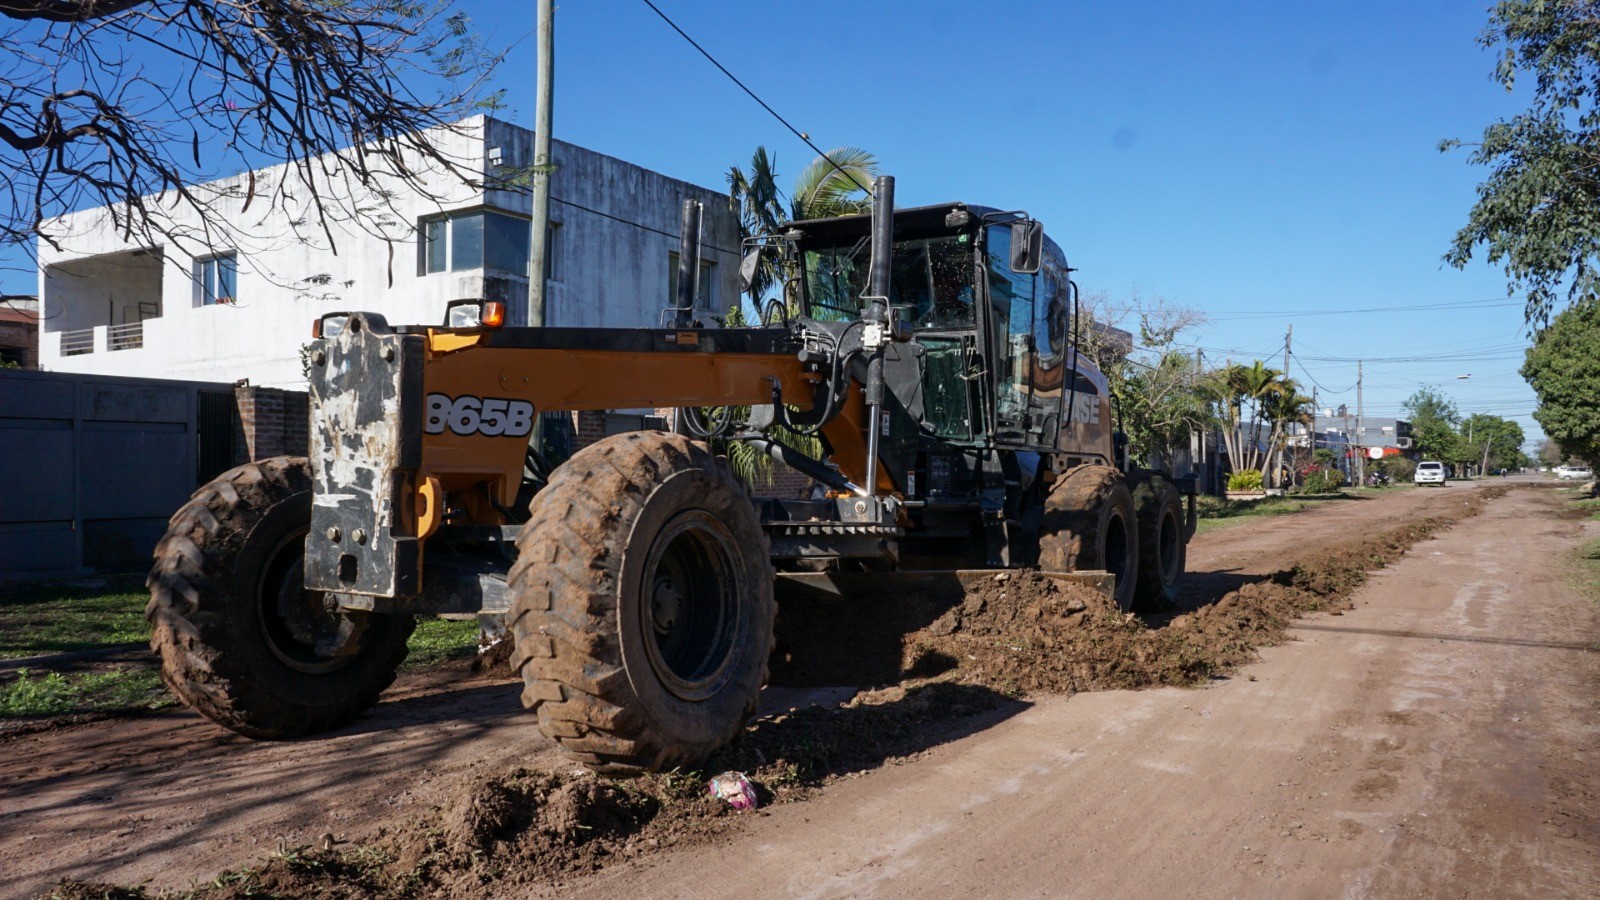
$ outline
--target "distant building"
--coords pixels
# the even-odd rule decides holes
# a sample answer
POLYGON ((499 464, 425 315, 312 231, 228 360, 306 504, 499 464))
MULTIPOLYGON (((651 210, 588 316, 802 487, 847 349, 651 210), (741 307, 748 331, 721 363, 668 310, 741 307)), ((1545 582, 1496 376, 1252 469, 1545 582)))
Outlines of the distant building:
POLYGON ((0 366, 30 369, 37 369, 39 361, 39 304, 37 298, 16 298, 0 301, 0 366))
MULTIPOLYGON (((395 203, 404 221, 387 223, 392 246, 365 228, 345 227, 338 234, 338 253, 299 240, 286 213, 266 214, 249 247, 211 246, 199 253, 127 243, 108 226, 104 207, 65 215, 46 225, 63 247, 39 243, 41 319, 37 363, 46 370, 226 382, 247 379, 257 385, 298 388, 304 385, 299 349, 310 340, 311 322, 328 311, 358 309, 379 312, 395 324, 440 324, 448 301, 478 297, 507 302, 509 325, 527 322, 530 198, 526 189, 505 186, 496 174, 533 161, 533 132, 482 115, 459 123, 460 133, 440 132, 440 147, 489 186, 435 185, 450 195, 441 203, 398 184, 395 203)), ((671 300, 682 200, 695 199, 704 203, 703 272, 697 306, 708 320, 739 301, 737 223, 725 195, 574 145, 555 140, 545 323, 552 326, 646 327, 659 325, 661 309, 671 300)), ((283 167, 273 167, 200 187, 222 197, 223 210, 243 217, 247 177, 259 195, 281 180, 283 167)))

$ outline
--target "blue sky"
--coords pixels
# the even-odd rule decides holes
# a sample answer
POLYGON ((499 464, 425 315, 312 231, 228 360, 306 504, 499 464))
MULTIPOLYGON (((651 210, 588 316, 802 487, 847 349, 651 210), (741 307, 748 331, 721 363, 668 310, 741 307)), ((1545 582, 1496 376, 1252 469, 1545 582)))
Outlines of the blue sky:
MULTIPOLYGON (((1369 416, 1393 416, 1418 384, 1436 384, 1467 412, 1487 411, 1516 418, 1534 438, 1533 394, 1516 374, 1525 342, 1520 304, 1349 314, 1346 310, 1505 300, 1504 277, 1484 264, 1457 272, 1439 260, 1472 203, 1482 170, 1436 148, 1442 138, 1473 139, 1491 119, 1514 113, 1523 102, 1492 81, 1493 54, 1474 41, 1488 20, 1485 2, 1341 3, 968 3, 921 0, 786 3, 656 0, 662 9, 821 148, 855 144, 877 153, 903 205, 958 199, 1032 211, 1063 246, 1084 290, 1158 297, 1206 312, 1213 320, 1187 337, 1213 355, 1281 359, 1285 329, 1294 322, 1295 376, 1320 383, 1322 406, 1355 405, 1356 358, 1368 358, 1364 403, 1369 416)), ((784 184, 814 155, 636 0, 578 0, 557 8, 555 136, 708 186, 723 187, 724 173, 761 143, 776 152, 784 184)), ((502 76, 514 121, 532 122, 534 49, 531 36, 513 49, 502 76)), ((509 41, 532 31, 532 12, 470 2, 467 8, 509 41)))
MULTIPOLYGON (((1534 439, 1533 394, 1516 373, 1525 343, 1520 302, 1506 301, 1502 273, 1480 263, 1458 272, 1439 260, 1473 201, 1483 170, 1435 148, 1443 138, 1473 139, 1490 120, 1516 112, 1524 102, 1492 81, 1493 55, 1475 43, 1487 20, 1486 0, 1338 3, 1051 2, 655 0, 662 9, 820 147, 860 146, 876 153, 904 205, 960 200, 1031 211, 1063 246, 1085 292, 1106 291, 1117 301, 1135 292, 1205 312, 1212 321, 1184 337, 1214 359, 1264 357, 1281 366, 1284 331, 1293 322, 1294 376, 1319 389, 1320 406, 1355 405, 1356 359, 1366 359, 1367 415, 1391 418, 1418 384, 1437 385, 1467 413, 1485 411, 1515 418, 1534 439), (1469 303, 1477 306, 1415 310, 1393 308, 1469 303)), ((757 144, 775 151, 784 185, 814 154, 693 50, 640 0, 568 0, 557 8, 555 136, 708 187, 722 188, 729 165, 746 163, 757 144)), ((497 81, 509 94, 503 117, 531 127, 534 109, 533 4, 461 0, 491 43, 514 44, 497 81)), ((7 290, 31 290, 30 280, 5 276, 7 290)))

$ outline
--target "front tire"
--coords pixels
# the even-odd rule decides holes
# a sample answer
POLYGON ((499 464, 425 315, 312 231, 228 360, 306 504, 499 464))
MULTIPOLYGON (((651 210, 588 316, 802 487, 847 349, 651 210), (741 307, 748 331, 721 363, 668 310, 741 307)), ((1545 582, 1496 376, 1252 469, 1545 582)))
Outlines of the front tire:
POLYGON ((302 562, 311 513, 311 476, 306 458, 280 457, 238 466, 201 488, 173 517, 155 552, 156 563, 146 583, 152 593, 145 615, 152 628, 151 647, 162 656, 162 679, 183 702, 222 727, 255 739, 284 739, 330 729, 351 721, 373 705, 394 679, 415 623, 411 616, 340 613, 323 594, 302 588, 302 562))
POLYGON ((754 710, 766 676, 776 612, 768 544, 754 508, 725 463, 685 437, 657 432, 634 432, 609 438, 586 448, 553 472, 548 486, 535 497, 518 539, 518 560, 510 574, 515 663, 524 680, 523 703, 536 712, 541 730, 577 760, 600 771, 622 772, 692 766, 738 735, 754 710))
POLYGON ((1040 538, 1039 567, 1044 570, 1065 571, 1104 570, 1115 575, 1114 601, 1125 611, 1132 609, 1137 595, 1139 548, 1139 536, 1132 495, 1121 472, 1108 466, 1084 465, 1071 470, 1054 485, 1046 498, 1040 538))

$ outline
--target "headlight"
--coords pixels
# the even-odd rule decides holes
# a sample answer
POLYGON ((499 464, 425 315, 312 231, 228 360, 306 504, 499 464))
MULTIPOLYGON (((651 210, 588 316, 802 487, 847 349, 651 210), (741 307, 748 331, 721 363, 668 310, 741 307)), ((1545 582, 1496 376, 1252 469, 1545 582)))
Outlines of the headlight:
POLYGON ((502 326, 505 320, 505 308, 503 303, 470 299, 454 301, 447 305, 444 326, 451 328, 470 328, 483 327, 496 328, 502 326))

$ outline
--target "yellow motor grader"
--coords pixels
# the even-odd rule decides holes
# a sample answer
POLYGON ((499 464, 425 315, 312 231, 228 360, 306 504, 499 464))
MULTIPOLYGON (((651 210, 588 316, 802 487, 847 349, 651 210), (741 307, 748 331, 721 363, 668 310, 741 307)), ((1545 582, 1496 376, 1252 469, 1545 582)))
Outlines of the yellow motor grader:
POLYGON ((508 327, 499 303, 452 304, 444 326, 394 326, 368 311, 324 316, 310 350, 311 442, 309 456, 267 459, 237 467, 204 486, 176 513, 156 551, 148 613, 167 684, 190 706, 218 724, 249 737, 278 740, 336 727, 365 711, 394 679, 417 615, 502 615, 514 639, 514 663, 541 730, 577 759, 600 770, 633 770, 693 764, 736 735, 755 709, 773 643, 775 581, 868 572, 887 580, 932 571, 1037 566, 1050 571, 1105 571, 1123 608, 1168 604, 1177 592, 1193 522, 1193 481, 1129 465, 1113 431, 1106 379, 1075 347, 1077 298, 1063 253, 1025 213, 954 203, 894 211, 892 178, 877 180, 872 215, 790 223, 768 240, 796 276, 761 328, 703 328, 688 320, 698 249, 684 238, 675 320, 658 329, 508 327), (532 439, 543 413, 640 407, 679 408, 677 432, 641 431, 606 437, 551 468, 532 439), (811 499, 753 498, 709 440, 743 441, 815 480, 811 499))

